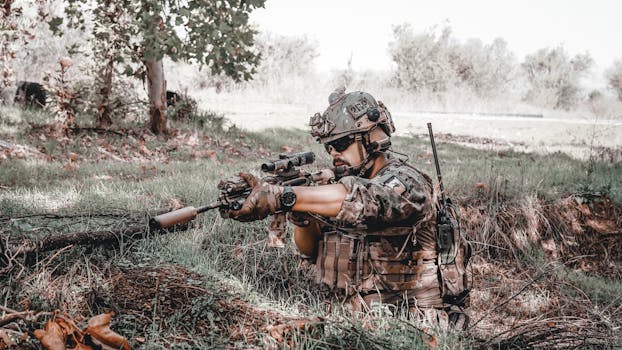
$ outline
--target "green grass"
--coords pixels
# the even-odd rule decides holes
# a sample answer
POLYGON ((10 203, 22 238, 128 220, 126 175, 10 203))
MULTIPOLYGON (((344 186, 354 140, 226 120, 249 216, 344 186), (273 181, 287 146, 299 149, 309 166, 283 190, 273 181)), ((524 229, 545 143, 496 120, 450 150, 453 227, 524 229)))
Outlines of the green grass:
MULTIPOLYGON (((65 161, 46 161, 26 159, 0 160, 0 218, 3 225, 0 232, 34 237, 65 232, 95 230, 138 223, 146 224, 146 214, 157 208, 166 208, 173 202, 195 206, 211 202, 217 197, 217 185, 220 180, 241 171, 248 171, 260 176, 259 165, 265 158, 247 158, 231 152, 218 155, 217 160, 189 158, 189 150, 183 147, 171 153, 169 161, 144 164, 92 160, 97 151, 77 144, 59 148, 55 140, 37 141, 28 137, 29 123, 46 123, 51 119, 48 114, 0 107, 0 138, 62 154, 74 151, 86 156, 75 169, 67 170, 65 161), (42 216, 22 217, 27 215, 49 213, 68 217, 48 218, 42 216)), ((86 272, 77 275, 96 275, 94 268, 103 264, 100 260, 111 261, 118 265, 176 263, 205 276, 207 288, 221 288, 257 305, 270 305, 289 312, 325 317, 325 299, 339 305, 339 299, 318 289, 314 283, 312 271, 302 266, 290 241, 283 250, 266 247, 267 221, 246 224, 223 220, 213 211, 196 218, 194 229, 121 245, 121 249, 87 251, 82 248, 58 258, 68 265, 84 263, 86 272)), ((501 156, 497 152, 477 150, 439 142, 438 147, 445 184, 449 193, 463 200, 479 200, 482 195, 473 184, 484 181, 490 188, 489 198, 506 201, 518 200, 530 194, 552 200, 579 190, 596 191, 603 189, 617 202, 622 202, 622 164, 590 163, 575 160, 561 154, 541 155, 507 152, 501 156), (588 179, 587 170, 591 166, 594 170, 588 179)), ((372 331, 357 320, 327 321, 320 327, 293 335, 298 347, 312 349, 341 348, 421 348, 419 333, 404 317, 378 317, 371 320, 372 331)), ((296 151, 311 150, 317 153, 317 161, 310 169, 326 167, 331 163, 322 146, 316 143, 306 131, 273 129, 260 133, 247 132, 236 128, 227 129, 221 116, 206 114, 188 124, 174 124, 181 132, 212 131, 208 135, 217 145, 228 143, 245 154, 251 155, 261 147, 274 159, 285 145, 296 151)), ((570 271, 562 277, 576 284, 599 305, 622 291, 619 283, 570 271)), ((408 155, 412 163, 435 178, 434 166, 426 155, 432 151, 426 137, 394 137, 394 149, 408 155)), ((161 327, 154 326, 146 335, 155 348, 183 347, 181 342, 172 343, 161 327)), ((221 345, 228 340, 224 334, 193 338, 186 347, 221 345)), ((131 318, 121 315, 118 323, 127 336, 144 335, 144 330, 133 328, 131 318)), ((441 348, 470 347, 468 340, 441 338, 441 348)), ((151 149, 166 147, 166 140, 154 137, 145 144, 151 149)), ((57 304, 40 296, 33 296, 38 306, 53 309, 57 304)), ((111 144, 118 146, 131 141, 122 136, 108 135, 111 144)), ((195 312, 206 311, 201 317, 215 317, 207 305, 193 305, 195 312)), ((4 299, 13 299, 14 286, 5 290, 4 299)), ((170 327, 184 325, 173 316, 170 327)))

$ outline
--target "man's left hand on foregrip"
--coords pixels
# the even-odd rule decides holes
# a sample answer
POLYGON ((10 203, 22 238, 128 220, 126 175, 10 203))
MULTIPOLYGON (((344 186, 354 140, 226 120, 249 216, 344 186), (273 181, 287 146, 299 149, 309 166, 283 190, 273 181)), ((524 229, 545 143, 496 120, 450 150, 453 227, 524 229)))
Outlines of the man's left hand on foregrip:
POLYGON ((280 207, 280 197, 283 192, 283 187, 269 184, 258 179, 250 173, 240 173, 239 176, 247 182, 252 189, 252 191, 246 199, 239 210, 232 210, 228 212, 228 217, 238 221, 245 222, 254 221, 263 219, 269 215, 274 214, 280 207))

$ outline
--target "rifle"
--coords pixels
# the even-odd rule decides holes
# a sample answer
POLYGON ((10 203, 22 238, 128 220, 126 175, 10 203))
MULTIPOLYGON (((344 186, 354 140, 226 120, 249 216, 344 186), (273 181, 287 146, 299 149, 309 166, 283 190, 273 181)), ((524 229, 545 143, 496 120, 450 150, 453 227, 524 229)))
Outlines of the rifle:
POLYGON ((432 125, 429 121, 427 125, 429 132, 430 140, 432 148, 439 187, 441 200, 440 203, 440 207, 437 211, 437 220, 436 224, 437 230, 437 248, 442 264, 452 264, 455 259, 456 251, 454 233, 454 229, 458 227, 456 222, 450 214, 450 209, 452 210, 453 206, 450 199, 446 198, 436 147, 432 129, 432 125))
MULTIPOLYGON (((151 230, 168 228, 191 221, 199 214, 213 209, 230 210, 239 210, 253 189, 240 176, 234 175, 220 182, 218 186, 220 193, 217 200, 209 204, 197 207, 189 206, 151 218, 149 222, 151 230)), ((261 171, 268 174, 260 180, 274 185, 287 186, 309 186, 313 184, 324 184, 334 182, 336 173, 330 169, 326 169, 311 173, 299 168, 304 165, 313 164, 316 155, 312 152, 302 152, 292 154, 280 154, 278 159, 265 162, 261 164, 261 171)), ((284 212, 277 212, 272 217, 269 229, 270 235, 270 244, 276 246, 282 246, 284 242, 286 218, 284 212)))

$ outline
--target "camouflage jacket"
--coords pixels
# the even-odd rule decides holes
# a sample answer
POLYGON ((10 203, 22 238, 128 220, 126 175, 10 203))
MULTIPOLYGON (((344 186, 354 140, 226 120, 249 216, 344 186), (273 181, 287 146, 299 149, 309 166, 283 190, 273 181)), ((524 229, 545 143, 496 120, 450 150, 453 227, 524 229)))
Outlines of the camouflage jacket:
POLYGON ((348 293, 375 291, 412 291, 412 295, 419 295, 422 303, 429 302, 429 305, 438 305, 440 301, 440 289, 437 279, 435 226, 436 212, 433 200, 433 192, 431 179, 411 165, 397 158, 388 156, 387 163, 372 179, 350 176, 342 178, 339 182, 345 186, 347 193, 341 209, 331 225, 322 225, 323 240, 320 244, 316 269, 318 282, 333 288, 345 289, 348 293))
POLYGON ((411 227, 415 229, 413 240, 424 250, 435 250, 434 224, 436 211, 433 202, 433 192, 431 179, 411 165, 397 158, 388 156, 387 164, 372 179, 350 176, 342 178, 339 182, 346 187, 347 194, 336 220, 346 226, 354 227, 363 225, 366 229, 362 233, 374 235, 383 235, 383 230, 394 228, 407 228, 409 235, 411 227))

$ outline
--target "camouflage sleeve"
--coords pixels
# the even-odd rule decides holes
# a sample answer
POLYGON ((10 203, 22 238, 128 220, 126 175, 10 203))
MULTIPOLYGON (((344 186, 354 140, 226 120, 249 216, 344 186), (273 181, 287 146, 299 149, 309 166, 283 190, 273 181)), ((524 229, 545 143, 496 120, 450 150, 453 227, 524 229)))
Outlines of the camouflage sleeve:
POLYGON ((431 186, 421 174, 413 174, 401 172, 391 172, 371 179, 350 176, 342 178, 339 182, 346 186, 347 194, 341 209, 336 219, 351 225, 363 224, 370 225, 398 223, 406 223, 413 224, 425 216, 431 207, 431 186))

